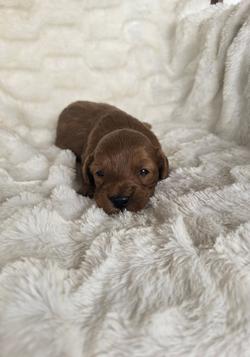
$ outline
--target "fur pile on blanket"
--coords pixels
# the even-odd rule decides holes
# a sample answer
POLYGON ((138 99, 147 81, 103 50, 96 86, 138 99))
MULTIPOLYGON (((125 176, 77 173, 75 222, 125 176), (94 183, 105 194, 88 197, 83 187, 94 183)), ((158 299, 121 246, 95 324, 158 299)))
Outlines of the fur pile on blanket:
POLYGON ((0 353, 1 357, 92 357, 233 356, 249 356, 250 346, 250 147, 250 1, 228 1, 212 7, 207 0, 130 0, 92 0, 76 1, 0 0, 0 203, 0 353), (137 214, 126 212, 117 216, 108 216, 91 200, 76 194, 74 160, 72 152, 60 150, 53 145, 57 115, 64 106, 75 99, 85 99, 109 102, 152 124, 170 160, 171 176, 160 183, 148 207, 137 214))

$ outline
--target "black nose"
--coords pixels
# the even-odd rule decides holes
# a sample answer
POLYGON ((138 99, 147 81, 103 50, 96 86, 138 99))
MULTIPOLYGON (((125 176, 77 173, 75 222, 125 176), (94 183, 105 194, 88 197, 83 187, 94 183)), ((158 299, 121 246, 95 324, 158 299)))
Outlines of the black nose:
POLYGON ((111 201, 115 207, 121 209, 121 208, 125 208, 128 202, 129 198, 130 197, 120 196, 114 196, 110 198, 111 201))

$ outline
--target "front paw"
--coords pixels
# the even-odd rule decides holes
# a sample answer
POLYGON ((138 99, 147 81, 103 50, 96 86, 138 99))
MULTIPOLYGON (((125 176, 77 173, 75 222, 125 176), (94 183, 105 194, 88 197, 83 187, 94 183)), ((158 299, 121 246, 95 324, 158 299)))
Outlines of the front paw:
POLYGON ((93 198, 94 194, 93 190, 91 188, 82 186, 77 192, 78 194, 88 197, 93 198))

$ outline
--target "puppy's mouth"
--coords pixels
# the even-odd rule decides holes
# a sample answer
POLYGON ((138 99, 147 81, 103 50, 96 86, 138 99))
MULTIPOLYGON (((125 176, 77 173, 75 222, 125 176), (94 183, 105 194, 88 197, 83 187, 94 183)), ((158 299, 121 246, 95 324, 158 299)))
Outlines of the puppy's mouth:
POLYGON ((116 214, 120 212, 127 211, 135 212, 139 211, 144 208, 147 204, 151 195, 151 192, 142 191, 138 189, 131 195, 125 195, 121 194, 117 195, 108 195, 103 192, 96 193, 94 197, 98 206, 99 207, 104 209, 107 214, 116 214))

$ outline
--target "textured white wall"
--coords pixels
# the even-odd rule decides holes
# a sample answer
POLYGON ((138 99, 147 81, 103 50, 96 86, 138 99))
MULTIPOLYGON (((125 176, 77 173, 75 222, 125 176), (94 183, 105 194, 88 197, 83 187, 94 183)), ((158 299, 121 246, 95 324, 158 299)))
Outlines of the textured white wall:
POLYGON ((239 39, 247 36, 247 27, 243 34, 239 30, 247 13, 247 0, 243 8, 233 12, 235 16, 229 16, 232 10, 227 10, 227 6, 240 0, 225 0, 224 5, 210 6, 208 0, 64 0, 57 1, 45 0, 0 0, 0 125, 6 126, 15 124, 19 134, 24 135, 28 127, 52 128, 61 109, 70 102, 79 99, 109 102, 122 108, 142 119, 154 123, 154 128, 160 135, 171 126, 200 126, 225 134, 231 138, 236 136, 238 141, 246 143, 250 134, 248 128, 248 110, 237 98, 244 96, 248 89, 250 81, 245 65, 237 69, 238 59, 232 59, 230 52, 239 39), (246 88, 240 84, 241 90, 237 93, 235 82, 241 82, 241 78, 245 78, 246 88), (237 135, 239 120, 234 119, 240 113, 242 132, 237 135), (223 81, 226 88, 232 88, 229 93, 223 90, 223 81), (232 47, 230 42, 231 37, 237 41, 232 47), (228 76, 227 72, 236 74, 235 78, 228 76), (225 62, 230 68, 231 62, 233 69, 225 69, 225 62), (228 120, 233 129, 228 131, 228 120))
POLYGON ((168 27, 171 22, 171 1, 131 0, 62 0, 58 1, 44 0, 0 0, 0 82, 1 100, 4 110, 13 108, 12 115, 25 119, 26 123, 47 126, 63 107, 71 101, 79 98, 100 101, 107 101, 118 105, 137 115, 155 118, 164 117, 167 107, 169 93, 165 86, 166 78, 166 40, 168 27))

